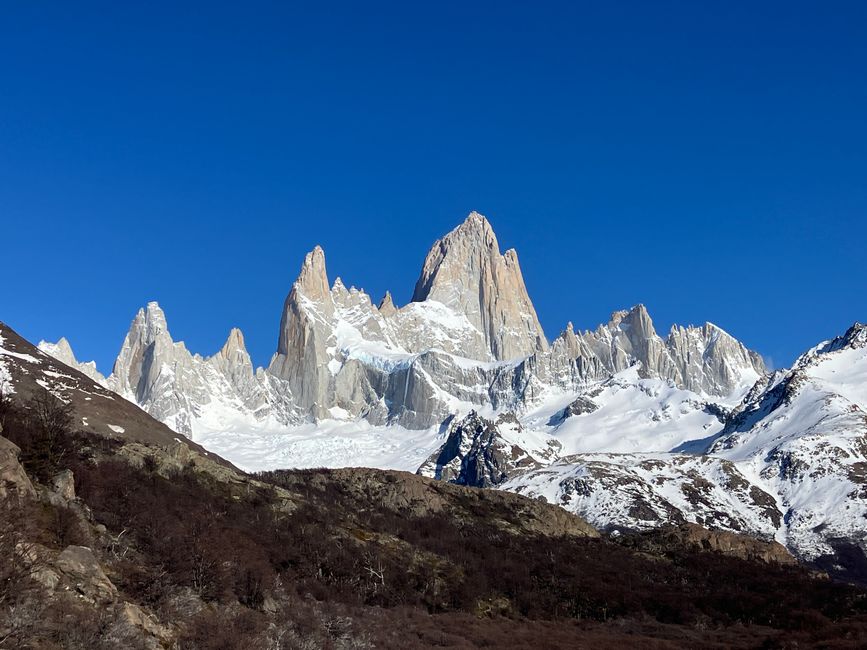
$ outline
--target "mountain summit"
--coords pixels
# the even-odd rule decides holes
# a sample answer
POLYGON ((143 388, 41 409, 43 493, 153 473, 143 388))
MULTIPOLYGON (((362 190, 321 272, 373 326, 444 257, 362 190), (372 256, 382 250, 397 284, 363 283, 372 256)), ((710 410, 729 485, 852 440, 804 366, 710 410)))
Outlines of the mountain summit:
POLYGON ((485 344, 494 359, 503 360, 522 358, 547 349, 547 341, 525 286, 516 252, 513 248, 501 254, 496 236, 488 220, 478 212, 471 212, 463 223, 434 244, 427 255, 413 295, 413 302, 434 300, 465 315, 471 324, 483 334, 485 344))

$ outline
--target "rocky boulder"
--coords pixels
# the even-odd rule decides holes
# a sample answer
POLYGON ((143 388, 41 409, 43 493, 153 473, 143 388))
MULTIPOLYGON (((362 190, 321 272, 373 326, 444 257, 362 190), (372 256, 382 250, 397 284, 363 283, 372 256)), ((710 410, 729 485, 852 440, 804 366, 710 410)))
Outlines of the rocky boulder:
POLYGON ((79 594, 87 600, 98 603, 109 603, 115 601, 117 597, 117 589, 104 572, 92 550, 88 547, 78 546, 67 546, 58 556, 55 562, 55 567, 79 594))
POLYGON ((13 443, 4 437, 0 437, 0 499, 4 499, 10 496, 16 496, 20 498, 33 498, 36 493, 30 480, 19 461, 20 449, 13 443))
POLYGON ((75 492, 74 476, 72 471, 67 469, 60 472, 53 477, 52 482, 52 487, 55 493, 59 495, 63 499, 67 501, 74 501, 76 497, 75 492))

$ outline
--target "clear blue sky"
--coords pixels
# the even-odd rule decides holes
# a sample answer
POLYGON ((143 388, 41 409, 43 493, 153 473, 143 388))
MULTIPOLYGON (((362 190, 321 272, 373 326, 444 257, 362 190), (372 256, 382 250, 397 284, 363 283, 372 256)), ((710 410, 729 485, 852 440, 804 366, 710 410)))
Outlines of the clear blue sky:
POLYGON ((428 246, 475 208, 490 218, 504 248, 517 247, 531 296, 550 339, 569 321, 591 329, 616 309, 644 301, 661 331, 676 323, 715 322, 782 366, 801 351, 867 317, 867 2, 321 3, 161 3, 5 2, 0 13, 0 317, 32 340, 68 336, 77 354, 108 371, 133 315, 146 301, 156 299, 165 307, 171 331, 194 351, 211 354, 234 325, 243 328, 256 363, 266 363, 276 344, 281 307, 307 249, 322 244, 331 273, 378 296, 390 288, 400 304, 409 299, 428 246))

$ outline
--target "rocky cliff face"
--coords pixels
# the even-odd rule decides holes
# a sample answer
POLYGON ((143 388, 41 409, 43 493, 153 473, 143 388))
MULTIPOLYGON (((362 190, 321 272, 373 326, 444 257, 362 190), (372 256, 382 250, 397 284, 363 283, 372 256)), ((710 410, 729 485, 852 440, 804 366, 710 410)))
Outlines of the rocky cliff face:
POLYGON ((413 295, 413 302, 436 301, 465 316, 471 325, 483 335, 484 349, 464 349, 464 356, 475 359, 484 359, 489 356, 495 360, 520 359, 547 349, 547 342, 524 283, 516 252, 513 248, 501 255, 496 237, 487 218, 473 211, 460 226, 435 243, 427 255, 413 295))
POLYGON ((329 355, 327 351, 329 339, 333 337, 332 329, 335 309, 326 273, 324 251, 317 247, 306 256, 299 276, 286 299, 281 320, 277 351, 269 367, 270 372, 286 381, 294 404, 303 411, 309 411, 316 417, 326 417, 329 385, 329 355))
POLYGON ((138 312, 124 341, 110 377, 105 382, 106 386, 142 407, 150 414, 179 432, 191 437, 201 428, 222 426, 226 419, 246 415, 263 420, 271 414, 271 383, 263 373, 254 371, 240 330, 233 329, 222 349, 212 357, 204 358, 187 350, 183 342, 174 342, 169 331, 165 314, 156 302, 152 302, 138 312))
POLYGON ((663 339, 657 333, 645 306, 638 305, 627 311, 615 312, 607 325, 601 326, 594 331, 585 333, 580 337, 585 345, 579 353, 595 355, 605 370, 612 374, 624 370, 638 362, 643 376, 663 378, 694 392, 720 396, 730 394, 733 390, 749 388, 766 370, 760 355, 749 350, 726 332, 712 323, 707 323, 700 327, 673 326, 667 338, 663 339))
POLYGON ((453 420, 449 425, 445 443, 419 469, 417 473, 423 476, 474 487, 496 487, 511 477, 542 466, 557 457, 561 446, 552 439, 543 447, 535 447, 529 452, 523 442, 523 429, 518 419, 511 413, 502 414, 494 421, 482 417, 474 410, 464 417, 453 420))

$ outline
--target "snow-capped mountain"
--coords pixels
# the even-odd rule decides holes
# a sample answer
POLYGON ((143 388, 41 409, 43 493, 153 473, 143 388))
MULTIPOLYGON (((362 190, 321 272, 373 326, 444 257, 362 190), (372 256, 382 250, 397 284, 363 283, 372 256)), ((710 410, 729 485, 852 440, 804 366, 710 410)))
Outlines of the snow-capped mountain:
MULTIPOLYGON (((410 303, 398 307, 388 293, 376 304, 364 291, 328 277, 324 251, 317 246, 305 258, 283 306, 276 352, 267 368, 254 369, 239 330, 232 330, 222 350, 204 358, 171 339, 163 310, 151 302, 135 316, 109 378, 87 373, 175 429, 248 469, 284 467, 365 465, 408 470, 459 483, 507 489, 548 499, 584 516, 600 528, 648 528, 667 522, 690 521, 779 540, 807 559, 821 557, 867 530, 864 483, 867 449, 864 328, 860 326, 804 355, 791 370, 768 374, 760 357, 716 325, 674 327, 661 337, 643 304, 615 314, 593 331, 576 332, 571 323, 551 342, 545 336, 525 286, 515 250, 503 252, 487 219, 472 212, 464 222, 431 246, 410 303)), ((55 345, 41 343, 41 349, 84 371, 64 340, 55 345)))
MULTIPOLYGON (((463 223, 433 245, 425 260, 411 303, 398 308, 388 293, 377 306, 363 290, 345 286, 339 277, 330 285, 323 250, 317 247, 307 255, 286 300, 280 324, 277 350, 267 369, 253 369, 239 330, 231 333, 225 347, 213 357, 196 356, 170 337, 164 312, 152 302, 134 318, 107 385, 182 433, 195 437, 231 427, 265 427, 282 430, 317 422, 358 422, 378 427, 396 425, 409 429, 435 428, 451 416, 472 410, 525 413, 555 397, 566 396, 636 365, 641 377, 662 379, 700 395, 721 398, 748 387, 765 371, 761 359, 715 325, 674 329, 665 340, 657 335, 645 307, 615 313, 609 323, 592 332, 574 333, 571 325, 549 345, 526 290, 515 250, 500 254, 499 243, 487 219, 472 212, 463 223)), ((64 360, 74 362, 71 352, 64 349, 64 360)))
MULTIPOLYGON (((856 324, 840 337, 817 346, 798 359, 792 369, 763 376, 731 412, 719 414, 726 425, 709 428, 709 436, 674 446, 669 454, 611 453, 616 444, 594 450, 607 453, 581 453, 561 457, 552 464, 504 477, 499 487, 557 502, 602 527, 651 528, 663 522, 689 521, 712 527, 727 528, 782 542, 803 559, 815 561, 830 557, 829 568, 839 570, 843 554, 854 564, 843 569, 864 571, 867 533, 867 326, 856 324)), ((576 415, 576 420, 593 418, 595 411, 576 415)))
POLYGON ((814 348, 799 358, 791 370, 774 374, 756 386, 741 404, 721 435, 707 449, 708 453, 729 459, 753 472, 778 495, 785 518, 789 543, 811 557, 826 553, 845 540, 860 539, 861 548, 867 550, 864 533, 867 522, 867 325, 855 324, 843 335, 814 348))

